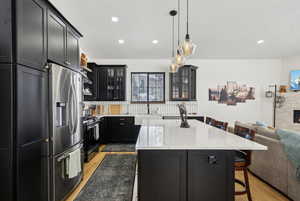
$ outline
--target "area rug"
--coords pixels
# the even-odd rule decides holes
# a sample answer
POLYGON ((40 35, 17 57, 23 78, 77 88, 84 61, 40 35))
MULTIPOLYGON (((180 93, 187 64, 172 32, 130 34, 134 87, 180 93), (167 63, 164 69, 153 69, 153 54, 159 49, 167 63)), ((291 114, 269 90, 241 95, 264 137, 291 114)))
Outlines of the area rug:
POLYGON ((135 144, 107 144, 102 151, 103 152, 133 152, 137 151, 135 149, 135 144))
POLYGON ((100 165, 96 170, 86 185, 75 200, 76 201, 131 201, 132 199, 135 175, 136 159, 136 155, 128 154, 114 155, 116 154, 110 154, 106 155, 104 159, 100 165))

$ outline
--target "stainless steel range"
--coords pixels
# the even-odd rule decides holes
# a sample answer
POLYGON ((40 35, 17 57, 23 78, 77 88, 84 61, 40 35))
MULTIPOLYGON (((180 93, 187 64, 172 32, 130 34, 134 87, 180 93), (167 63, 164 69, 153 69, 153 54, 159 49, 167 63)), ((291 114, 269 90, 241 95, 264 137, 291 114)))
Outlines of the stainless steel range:
POLYGON ((49 73, 50 111, 50 162, 51 166, 50 171, 50 179, 51 201, 61 201, 79 184, 82 178, 83 160, 82 141, 83 141, 81 116, 82 110, 81 106, 82 102, 82 79, 80 74, 76 72, 55 64, 51 64, 49 73))
POLYGON ((104 122, 104 118, 99 118, 91 116, 89 117, 87 117, 83 123, 83 127, 84 143, 83 141, 84 147, 84 160, 85 162, 89 162, 95 155, 95 154, 99 152, 99 149, 100 145, 103 141, 103 135, 102 130, 104 122))

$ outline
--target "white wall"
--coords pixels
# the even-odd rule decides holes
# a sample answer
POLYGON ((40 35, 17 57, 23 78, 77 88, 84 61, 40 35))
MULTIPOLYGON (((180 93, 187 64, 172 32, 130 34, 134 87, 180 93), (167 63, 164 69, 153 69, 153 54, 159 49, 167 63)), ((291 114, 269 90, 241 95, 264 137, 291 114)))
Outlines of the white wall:
MULTIPOLYGON (((272 100, 264 98, 264 92, 268 89, 268 85, 273 84, 279 84, 281 79, 282 65, 281 60, 273 59, 275 60, 189 60, 189 64, 195 65, 199 67, 197 71, 197 93, 198 107, 192 107, 196 108, 197 112, 205 116, 210 116, 220 120, 229 121, 232 125, 235 120, 246 122, 264 121, 272 126, 272 100), (227 81, 236 81, 240 84, 246 84, 255 87, 256 91, 256 100, 250 100, 245 103, 240 103, 236 106, 229 106, 208 101, 208 88, 214 88, 218 85, 225 85, 227 81)), ((168 72, 169 60, 109 60, 95 59, 91 61, 101 64, 128 64, 127 95, 127 100, 130 100, 130 88, 131 84, 130 81, 131 72, 168 72)), ((169 73, 166 73, 166 100, 168 100, 169 88, 169 73)))

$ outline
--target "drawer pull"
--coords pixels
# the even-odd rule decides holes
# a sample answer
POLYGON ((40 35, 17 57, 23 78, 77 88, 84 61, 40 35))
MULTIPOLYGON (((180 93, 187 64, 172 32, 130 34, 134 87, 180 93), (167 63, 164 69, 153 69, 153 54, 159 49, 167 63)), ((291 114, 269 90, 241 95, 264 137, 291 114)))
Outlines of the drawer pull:
POLYGON ((124 118, 120 118, 121 121, 127 120, 124 118))
POLYGON ((124 126, 126 124, 124 123, 120 123, 121 126, 124 126))
POLYGON ((215 156, 209 156, 208 159, 209 164, 212 165, 216 164, 217 162, 217 157, 215 156))

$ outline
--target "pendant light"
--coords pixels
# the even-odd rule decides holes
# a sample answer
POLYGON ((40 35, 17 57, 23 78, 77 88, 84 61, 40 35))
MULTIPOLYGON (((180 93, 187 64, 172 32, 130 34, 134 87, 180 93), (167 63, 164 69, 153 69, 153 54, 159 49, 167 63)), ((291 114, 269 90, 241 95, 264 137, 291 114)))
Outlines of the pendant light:
MULTIPOLYGON (((175 16, 177 15, 177 11, 175 10, 171 10, 173 11, 169 11, 171 12, 169 13, 172 18, 172 58, 174 58, 175 54, 175 49, 174 51, 175 46, 174 42, 175 38, 175 16)), ((178 66, 173 60, 170 66, 170 72, 172 73, 176 73, 178 70, 178 66)))
POLYGON ((197 46, 193 43, 192 42, 190 38, 189 31, 189 0, 187 0, 187 14, 186 25, 187 31, 184 42, 183 43, 180 47, 180 50, 181 54, 187 57, 193 55, 195 52, 197 46))
POLYGON ((179 48, 180 42, 180 0, 178 0, 178 47, 175 58, 174 59, 174 63, 177 64, 178 67, 182 67, 185 63, 186 59, 185 58, 182 54, 179 48))

